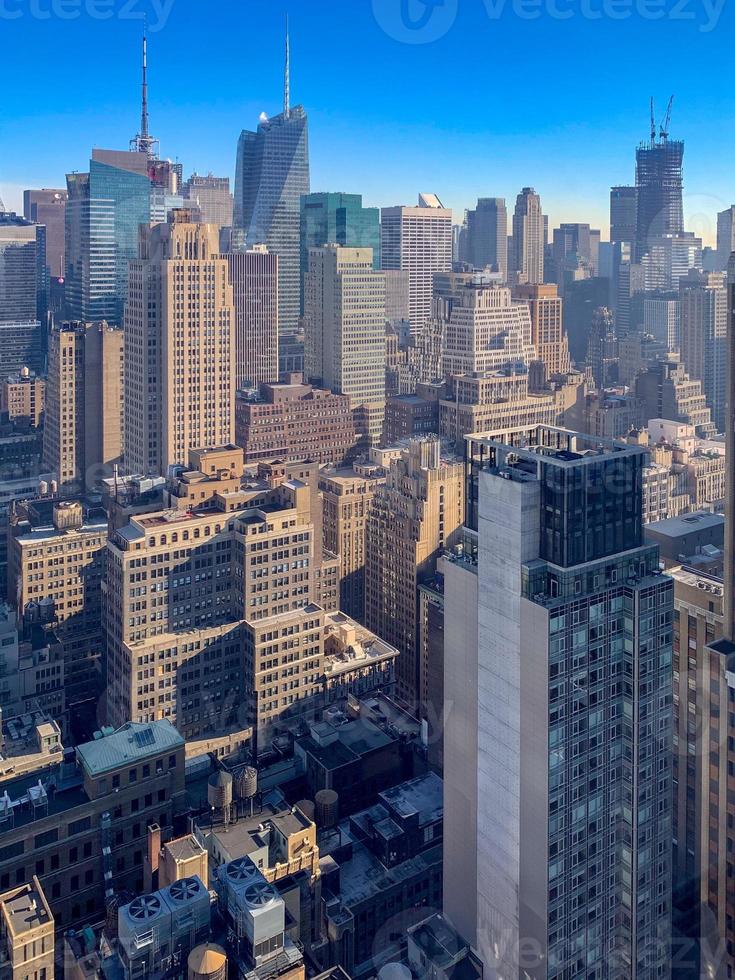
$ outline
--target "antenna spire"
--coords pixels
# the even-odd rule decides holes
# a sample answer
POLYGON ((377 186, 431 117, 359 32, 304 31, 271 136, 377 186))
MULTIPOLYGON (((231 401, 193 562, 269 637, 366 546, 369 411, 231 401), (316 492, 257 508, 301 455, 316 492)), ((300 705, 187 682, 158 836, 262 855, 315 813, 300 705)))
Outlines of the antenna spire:
POLYGON ((284 87, 284 116, 286 120, 290 117, 290 47, 289 30, 288 13, 286 17, 285 56, 284 87))
POLYGON ((129 145, 132 151, 144 153, 150 158, 154 158, 157 154, 157 140, 150 136, 149 127, 148 96, 147 69, 147 33, 144 27, 142 42, 142 76, 141 99, 141 119, 139 132, 129 145))
POLYGON ((141 129, 140 134, 142 139, 147 139, 149 135, 148 100, 147 71, 147 38, 145 28, 144 30, 142 44, 142 98, 141 121, 141 129))

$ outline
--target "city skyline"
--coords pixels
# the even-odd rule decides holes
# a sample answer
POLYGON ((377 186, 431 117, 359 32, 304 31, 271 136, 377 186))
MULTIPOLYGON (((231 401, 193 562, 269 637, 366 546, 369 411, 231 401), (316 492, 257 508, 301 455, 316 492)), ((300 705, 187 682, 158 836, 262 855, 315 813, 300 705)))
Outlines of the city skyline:
MULTIPOLYGON (((380 4, 364 1, 334 19, 325 2, 312 5, 309 18, 291 9, 292 101, 303 104, 310 116, 312 189, 362 193, 367 207, 411 203, 418 190, 437 193, 458 219, 479 197, 496 196, 513 200, 523 184, 536 187, 553 226, 563 221, 587 221, 607 235, 609 186, 634 182, 634 147, 648 135, 648 97, 654 92, 659 116, 671 91, 676 94, 671 133, 686 143, 684 203, 687 227, 714 245, 716 214, 730 205, 732 192, 725 169, 726 149, 710 119, 728 111, 722 97, 712 96, 705 114, 690 96, 689 76, 701 73, 724 42, 727 13, 724 9, 717 28, 704 33, 696 20, 636 21, 638 37, 655 28, 658 42, 632 80, 615 76, 614 94, 605 95, 607 70, 586 48, 598 38, 613 43, 622 58, 633 43, 622 34, 626 21, 577 17, 559 22, 546 13, 543 22, 524 20, 509 10, 493 21, 480 2, 460 4, 454 26, 432 44, 401 44, 380 25, 380 4), (673 73, 663 59, 661 36, 686 43, 689 59, 673 73), (575 44, 575 58, 548 63, 544 46, 558 36, 559 42, 575 44), (361 50, 344 50, 334 43, 347 30, 360 32, 361 50), (493 96, 509 71, 515 71, 513 102, 493 96), (525 61, 519 66, 512 62, 510 49, 523 31, 525 61), (354 73, 355 85, 331 84, 348 70, 354 73), (325 74, 320 45, 329 46, 331 69, 325 74), (387 61, 394 84, 375 73, 387 61), (447 77, 430 69, 439 63, 447 66, 447 77), (555 86, 542 81, 547 71, 554 71, 555 86), (486 59, 486 44, 492 44, 493 59, 486 59)), ((96 86, 76 88, 73 107, 29 113, 27 105, 48 105, 48 73, 29 80, 30 92, 10 93, 1 132, 3 142, 26 150, 6 155, 0 174, 0 194, 7 207, 20 211, 26 186, 63 186, 65 173, 86 168, 88 146, 123 148, 139 127, 139 48, 143 19, 116 19, 115 78, 108 72, 110 24, 81 13, 79 20, 52 20, 53 39, 45 21, 28 16, 6 21, 6 33, 12 42, 8 67, 11 73, 28 36, 41 59, 59 43, 71 59, 83 53, 96 86)), ((236 45, 223 29, 232 30, 231 12, 213 12, 202 25, 197 47, 216 58, 218 86, 183 84, 176 70, 189 0, 177 0, 163 28, 149 15, 149 107, 152 129, 160 135, 162 155, 183 162, 185 171, 234 177, 236 141, 241 129, 255 128, 261 111, 275 116, 282 99, 283 19, 287 5, 250 12, 257 44, 236 45)))

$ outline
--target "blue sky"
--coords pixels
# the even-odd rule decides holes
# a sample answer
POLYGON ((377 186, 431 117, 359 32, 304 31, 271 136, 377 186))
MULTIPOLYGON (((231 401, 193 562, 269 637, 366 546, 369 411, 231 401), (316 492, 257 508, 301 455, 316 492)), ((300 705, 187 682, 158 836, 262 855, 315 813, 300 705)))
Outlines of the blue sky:
POLYGON ((369 204, 413 203, 418 191, 432 191, 459 212, 480 196, 505 196, 511 204, 522 185, 535 186, 553 222, 587 220, 606 228, 609 185, 633 180, 635 145, 648 134, 648 96, 655 94, 659 118, 672 91, 675 95, 671 134, 685 140, 685 204, 689 227, 712 239, 715 213, 735 201, 733 94, 726 75, 735 16, 735 0, 431 0, 436 9, 419 0, 235 0, 205 4, 187 0, 0 0, 2 111, 0 115, 0 193, 7 205, 18 206, 23 186, 63 186, 64 172, 85 169, 92 146, 123 148, 138 129, 139 42, 144 11, 148 16, 151 129, 161 140, 162 154, 183 161, 185 169, 233 176, 236 140, 241 129, 255 127, 260 112, 276 113, 282 104, 283 18, 289 10, 292 48, 292 102, 302 102, 309 112, 313 190, 361 191, 369 204))

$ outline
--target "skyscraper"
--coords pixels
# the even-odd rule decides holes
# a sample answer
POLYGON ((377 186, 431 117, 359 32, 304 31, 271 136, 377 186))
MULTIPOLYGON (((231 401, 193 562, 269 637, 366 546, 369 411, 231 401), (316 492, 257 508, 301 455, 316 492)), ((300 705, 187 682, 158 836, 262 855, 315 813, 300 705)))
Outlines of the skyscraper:
POLYGON ((412 705, 417 706, 420 700, 418 613, 418 583, 435 572, 437 558, 456 543, 464 512, 464 465, 460 458, 442 456, 439 438, 430 436, 412 441, 399 458, 392 461, 386 483, 375 490, 366 528, 365 549, 365 621, 367 626, 400 650, 397 673, 399 695, 412 705))
POLYGON ((512 268, 515 274, 515 281, 519 283, 540 284, 544 282, 544 247, 545 243, 544 216, 542 212, 540 196, 530 187, 525 187, 517 197, 512 226, 513 234, 513 259, 512 268))
POLYGON ((301 273, 303 278, 308 269, 308 254, 310 248, 317 248, 329 244, 337 244, 342 246, 372 248, 374 268, 380 270, 380 213, 378 208, 363 207, 361 194, 315 192, 302 197, 301 206, 301 273))
POLYGON ((539 361, 543 362, 547 378, 568 373, 571 368, 570 356, 567 337, 563 327, 563 302, 558 293, 558 288, 555 284, 537 285, 519 285, 513 291, 514 298, 525 301, 528 305, 531 317, 531 341, 539 361))
POLYGON ((162 475, 173 464, 187 464, 190 450, 228 445, 234 441, 235 362, 235 312, 227 258, 219 255, 219 231, 215 226, 192 223, 190 211, 172 211, 167 224, 159 224, 148 230, 142 241, 142 258, 131 263, 125 319, 125 449, 127 470, 147 475, 162 475))
POLYGON ((233 196, 230 190, 230 177, 216 177, 210 173, 206 176, 193 173, 183 187, 184 195, 192 207, 198 208, 201 215, 202 222, 208 224, 214 224, 221 228, 231 227, 233 222, 233 196))
POLYGON ((681 359, 690 378, 701 381, 718 432, 725 432, 727 427, 727 397, 728 297, 724 273, 704 273, 692 271, 689 276, 680 280, 680 315, 681 359))
POLYGON ((279 375, 278 348, 278 286, 279 257, 262 244, 247 250, 227 254, 235 309, 235 355, 236 369, 235 378, 236 388, 255 388, 261 383, 277 382, 279 375))
POLYGON ((123 408, 123 329, 109 327, 107 323, 65 323, 54 326, 50 335, 43 459, 43 467, 57 480, 62 490, 77 492, 93 488, 103 479, 113 477, 115 466, 122 462, 123 408))
POLYGON ((234 215, 234 243, 236 248, 247 248, 257 244, 264 244, 279 256, 279 329, 282 334, 293 334, 298 327, 301 289, 300 262, 301 196, 309 193, 310 188, 307 114, 301 105, 290 107, 290 82, 289 41, 287 37, 283 112, 270 119, 262 113, 257 131, 243 131, 238 142, 236 165, 234 215))
POLYGON ((310 380, 336 392, 350 397, 358 431, 365 444, 377 444, 381 436, 385 402, 385 281, 383 274, 374 270, 372 249, 368 248, 347 248, 335 245, 310 249, 308 270, 305 279, 305 346, 306 372, 310 380))
POLYGON ((140 228, 149 224, 151 210, 151 183, 148 170, 148 158, 145 153, 94 149, 87 174, 73 173, 67 175, 68 201, 66 207, 66 319, 87 322, 105 320, 120 326, 127 292, 129 262, 138 256, 140 228))
POLYGON ((589 224, 577 223, 562 223, 553 233, 551 253, 553 259, 551 273, 547 278, 558 284, 563 291, 567 272, 574 274, 581 268, 588 277, 597 275, 599 256, 599 231, 590 228, 589 224))
POLYGON ((521 302, 513 302, 510 288, 489 285, 470 280, 455 291, 451 301, 451 312, 445 324, 442 348, 442 372, 445 377, 456 375, 471 375, 477 372, 501 372, 516 368, 524 372, 536 357, 531 338, 532 327, 528 304, 521 302))
POLYGON ((727 271, 730 255, 735 251, 735 204, 717 214, 717 261, 719 271, 727 271))
POLYGON ((637 188, 633 186, 616 186, 611 188, 610 197, 610 239, 611 243, 626 242, 632 245, 636 241, 637 227, 637 188))
POLYGON ((644 318, 644 331, 665 344, 669 352, 680 351, 680 316, 681 304, 676 294, 646 297, 643 302, 644 318))
POLYGON ((477 270, 488 268, 500 274, 502 282, 506 282, 508 277, 508 246, 507 210, 504 198, 479 198, 475 210, 468 211, 466 235, 467 241, 467 258, 477 270))
MULTIPOLYGON (((445 812, 445 862, 476 869, 467 883, 452 875, 444 891, 444 909, 499 977, 624 976, 647 980, 668 975, 667 948, 671 922, 672 698, 673 583, 659 572, 658 548, 643 544, 641 487, 646 451, 556 429, 538 427, 508 434, 505 442, 480 441, 474 478, 479 491, 476 633, 470 621, 445 652, 445 696, 452 698, 453 710, 446 713, 445 770, 453 775, 445 812), (476 735, 467 732, 467 721, 476 718, 476 735)), ((465 603, 472 587, 456 588, 445 563, 445 616, 452 625, 471 615, 465 603)))
POLYGON ((435 194, 420 194, 417 207, 395 206, 381 209, 381 262, 383 270, 403 270, 409 273, 409 313, 412 330, 420 330, 432 316, 433 278, 434 272, 449 272, 452 267, 452 211, 444 207, 435 194))
POLYGON ((24 190, 24 215, 26 219, 45 226, 46 230, 46 265, 49 277, 63 277, 65 273, 64 253, 65 249, 65 213, 67 194, 65 189, 24 190))
POLYGON ((636 253, 638 259, 647 251, 651 239, 681 235, 684 231, 682 190, 683 186, 682 167, 684 151, 684 142, 670 139, 664 131, 657 140, 654 127, 651 136, 651 140, 640 144, 636 152, 637 219, 636 232, 636 253))
POLYGON ((42 366, 42 341, 38 307, 39 266, 43 264, 44 247, 43 228, 13 213, 0 211, 0 376, 16 373, 25 366, 39 371, 42 366))

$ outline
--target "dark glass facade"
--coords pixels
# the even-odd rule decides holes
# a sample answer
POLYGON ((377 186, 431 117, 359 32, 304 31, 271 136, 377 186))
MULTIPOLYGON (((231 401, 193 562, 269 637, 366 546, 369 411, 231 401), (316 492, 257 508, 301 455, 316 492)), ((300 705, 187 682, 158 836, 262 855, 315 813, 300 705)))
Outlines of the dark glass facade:
POLYGON ((301 106, 297 106, 287 112, 261 122, 256 132, 242 131, 238 144, 236 165, 233 244, 238 251, 261 243, 279 255, 279 330, 281 334, 292 334, 297 330, 301 303, 300 246, 301 214, 301 197, 310 191, 307 115, 301 106))
POLYGON ((151 184, 143 154, 111 151, 95 151, 88 174, 71 174, 67 176, 68 201, 66 211, 66 315, 70 320, 93 321, 104 319, 113 324, 121 324, 124 305, 127 294, 129 262, 138 257, 140 227, 149 225, 151 214, 151 184))
POLYGON ((684 147, 683 141, 664 140, 642 144, 636 154, 637 217, 636 242, 638 258, 645 253, 651 239, 666 236, 682 234, 684 230, 683 209, 683 187, 682 170, 684 147))

